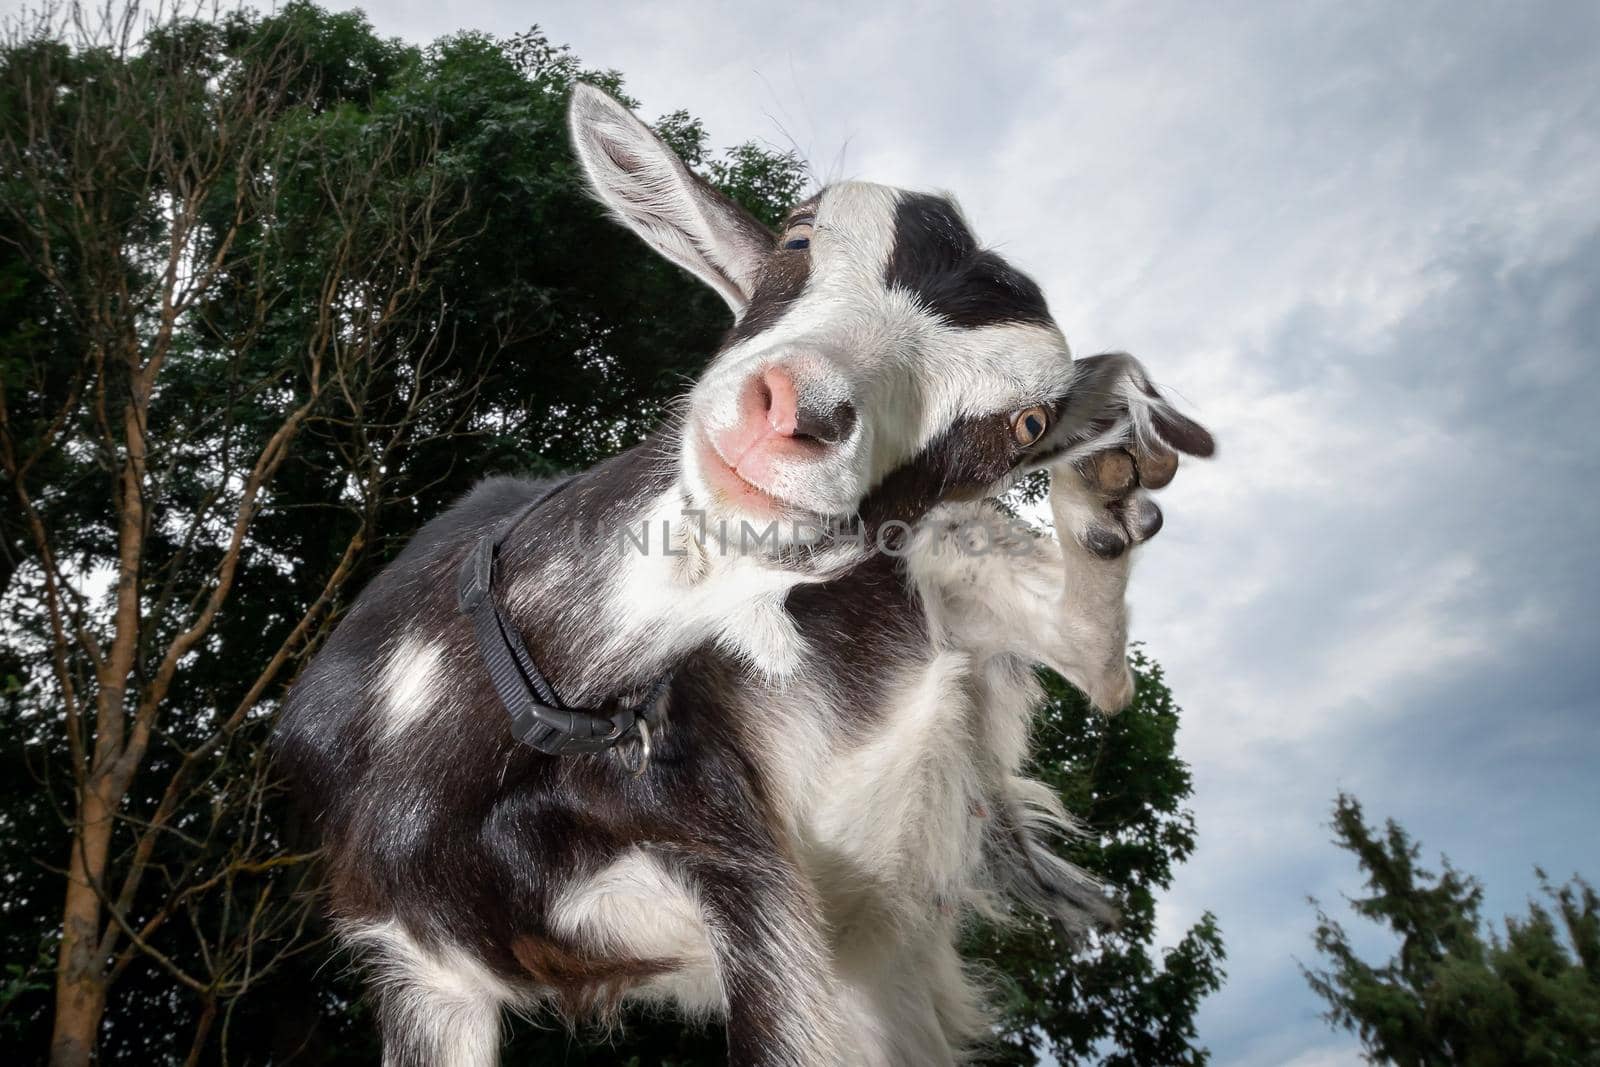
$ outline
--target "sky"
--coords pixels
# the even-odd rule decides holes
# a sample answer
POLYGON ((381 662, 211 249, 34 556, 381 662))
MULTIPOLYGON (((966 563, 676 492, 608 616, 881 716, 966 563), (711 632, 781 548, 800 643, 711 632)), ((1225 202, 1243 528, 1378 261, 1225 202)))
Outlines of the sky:
POLYGON ((1360 885, 1351 860, 1330 844, 1329 808, 1344 789, 1486 882, 1491 916, 1524 908, 1535 867, 1600 877, 1600 639, 1596 419, 1600 357, 1600 6, 1591 2, 1476 4, 1305 0, 1301 3, 912 5, 866 0, 845 4, 614 4, 369 0, 363 6, 379 31, 420 42, 466 28, 510 35, 536 22, 593 67, 620 69, 647 119, 682 107, 703 119, 715 145, 757 140, 803 153, 820 179, 856 178, 955 193, 982 238, 1040 281, 1076 353, 1130 350, 1219 437, 1219 457, 1187 468, 1162 500, 1168 524, 1136 568, 1134 634, 1162 664, 1185 712, 1180 754, 1193 766, 1200 846, 1160 905, 1167 944, 1208 908, 1218 915, 1228 947, 1228 984, 1201 1009, 1198 1032, 1218 1064, 1311 1067, 1360 1062, 1354 1038, 1328 1030, 1295 962, 1311 962, 1312 895, 1334 908, 1360 885))

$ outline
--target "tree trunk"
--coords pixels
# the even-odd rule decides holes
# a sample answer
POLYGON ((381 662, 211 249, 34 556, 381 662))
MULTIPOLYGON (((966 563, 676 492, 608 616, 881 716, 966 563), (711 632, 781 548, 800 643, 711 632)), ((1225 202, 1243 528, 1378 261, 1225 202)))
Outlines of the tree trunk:
POLYGON ((107 784, 103 777, 86 784, 81 820, 74 834, 65 899, 57 977, 56 1008, 50 1054, 50 1067, 88 1067, 93 1058, 97 1035, 105 1006, 106 986, 104 960, 100 958, 102 901, 94 886, 104 875, 112 825, 111 812, 103 794, 107 784))

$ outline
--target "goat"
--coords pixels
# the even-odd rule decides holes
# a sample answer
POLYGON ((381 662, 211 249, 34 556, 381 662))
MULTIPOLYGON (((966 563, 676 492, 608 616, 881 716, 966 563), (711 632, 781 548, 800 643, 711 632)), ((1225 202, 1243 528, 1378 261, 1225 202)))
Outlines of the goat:
POLYGON ((731 1061, 737 1065, 952 1064, 980 1046, 988 1025, 980 988, 955 946, 962 919, 1012 895, 1081 930, 1108 914, 1103 890, 1041 843, 1068 820, 1048 788, 1021 776, 1040 663, 1058 671, 1109 713, 1131 699, 1124 599, 1133 547, 1158 531, 1162 515, 1146 494, 1172 478, 1179 453, 1210 455, 1211 436, 1165 401, 1133 358, 1118 353, 1074 361, 1037 284, 979 245, 951 199, 856 182, 833 184, 792 209, 777 236, 692 172, 636 117, 597 88, 576 86, 569 114, 575 148, 594 195, 659 253, 719 291, 735 322, 680 412, 643 443, 561 484, 492 477, 423 529, 361 595, 289 693, 275 740, 277 758, 324 835, 332 917, 371 974, 388 1065, 495 1063, 503 1011, 553 1010, 572 1022, 643 1002, 725 1022, 731 1061), (644 709, 624 743, 579 755, 552 755, 517 735, 457 583, 492 539, 480 591, 552 693, 547 706, 644 709), (1056 538, 1005 524, 994 496, 1031 470, 1049 469, 1056 538), (619 551, 602 533, 628 527, 661 536, 657 551, 619 551), (964 550, 923 532, 971 529, 987 531, 964 550), (767 522, 754 547, 741 534, 767 522))

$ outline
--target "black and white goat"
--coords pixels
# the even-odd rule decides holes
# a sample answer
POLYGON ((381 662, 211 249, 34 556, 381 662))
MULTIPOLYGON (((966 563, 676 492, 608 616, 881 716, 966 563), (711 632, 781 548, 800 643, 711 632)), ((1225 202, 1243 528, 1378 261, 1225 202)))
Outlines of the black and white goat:
POLYGON ((492 478, 424 529, 358 600, 290 694, 278 737, 279 757, 325 835, 334 917, 374 977, 388 1064, 490 1065, 497 1059, 502 1011, 550 1008, 574 1020, 642 1001, 724 1019, 735 1064, 950 1064, 981 1042, 987 1024, 979 993, 955 946, 964 917, 1011 894, 1081 927, 1106 909, 1099 887, 1037 841, 1067 821, 1049 790, 1021 776, 1040 663, 1059 671, 1108 712, 1130 699, 1124 599, 1132 546, 1160 528, 1160 513, 1144 494, 1172 478, 1177 451, 1209 455, 1210 436, 1165 403, 1130 356, 1073 360, 1036 284, 979 245, 949 199, 849 181, 796 205, 777 236, 691 173, 646 126, 601 91, 580 85, 571 101, 572 136, 595 194, 658 252, 716 288, 736 321, 679 415, 643 444, 585 473, 529 513, 545 484, 492 478), (595 755, 548 755, 515 739, 471 622, 458 608, 458 573, 493 530, 502 530, 492 602, 565 704, 611 709, 648 700, 649 735, 595 755), (991 498, 1024 472, 1048 466, 1057 540, 1005 526, 991 498), (984 523, 985 552, 922 533, 984 523), (626 527, 647 535, 646 551, 606 534, 626 527), (761 528, 753 546, 729 528, 761 528))

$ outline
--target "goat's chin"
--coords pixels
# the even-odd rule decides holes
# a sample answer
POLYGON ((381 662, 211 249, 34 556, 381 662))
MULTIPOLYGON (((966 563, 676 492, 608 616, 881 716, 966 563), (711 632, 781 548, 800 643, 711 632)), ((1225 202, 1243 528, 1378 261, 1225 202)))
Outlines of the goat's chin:
POLYGON ((707 485, 707 479, 684 478, 683 496, 688 513, 695 513, 687 521, 690 534, 709 555, 718 559, 769 562, 789 572, 802 571, 823 574, 837 569, 845 558, 833 530, 835 524, 815 513, 757 490, 752 494, 739 486, 707 485))
POLYGON ((815 513, 784 498, 743 476, 719 454, 707 439, 702 439, 693 457, 684 457, 684 478, 690 499, 710 516, 735 522, 748 521, 764 524, 809 521, 815 513))

